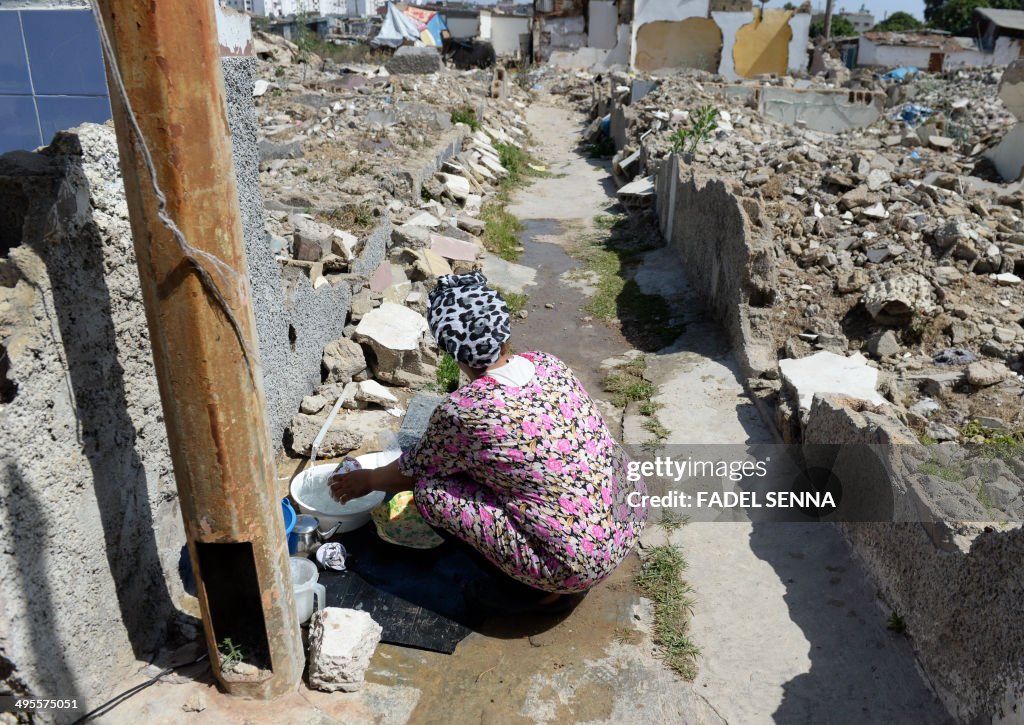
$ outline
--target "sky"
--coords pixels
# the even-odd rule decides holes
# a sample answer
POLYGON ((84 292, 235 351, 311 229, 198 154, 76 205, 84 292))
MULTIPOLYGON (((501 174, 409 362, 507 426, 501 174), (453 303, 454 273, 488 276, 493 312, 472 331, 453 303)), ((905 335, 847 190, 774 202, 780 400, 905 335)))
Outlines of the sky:
MULTIPOLYGON (((862 5, 875 16, 877 23, 889 14, 899 11, 906 12, 923 21, 924 4, 923 0, 834 0, 834 12, 838 13, 843 10, 850 12, 857 12, 862 5)), ((824 12, 825 0, 812 0, 812 5, 816 11, 824 12)), ((769 2, 768 7, 779 4, 775 2, 769 2)), ((794 4, 800 4, 794 0, 794 4)))

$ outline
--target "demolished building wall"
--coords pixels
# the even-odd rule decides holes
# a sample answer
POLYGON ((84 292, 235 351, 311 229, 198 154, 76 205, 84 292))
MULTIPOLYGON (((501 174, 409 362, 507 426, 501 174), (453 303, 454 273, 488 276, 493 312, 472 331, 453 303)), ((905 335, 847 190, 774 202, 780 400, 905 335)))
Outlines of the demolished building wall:
POLYGON ((657 21, 644 24, 637 33, 636 40, 639 49, 635 57, 635 69, 642 71, 654 71, 667 68, 693 68, 715 72, 722 62, 723 33, 713 19, 692 17, 681 21, 657 21))
POLYGON ((770 230, 765 228, 756 201, 740 199, 730 192, 722 181, 696 176, 682 160, 672 155, 662 163, 656 182, 659 225, 668 245, 677 251, 682 269, 686 270, 691 283, 725 327, 747 377, 757 377, 774 368, 774 352, 767 340, 759 340, 751 328, 751 317, 757 315, 757 309, 772 305, 775 280, 770 230))
POLYGON ((734 67, 737 74, 743 77, 750 78, 758 75, 773 74, 782 75, 786 73, 789 67, 790 44, 794 34, 788 23, 794 14, 792 11, 755 9, 752 21, 737 31, 733 54, 734 67))
POLYGON ((670 3, 641 1, 636 3, 632 28, 631 66, 639 70, 649 71, 688 68, 695 68, 716 71, 728 79, 752 78, 762 74, 781 74, 806 70, 810 20, 809 13, 789 10, 752 10, 750 2, 709 2, 705 0, 677 0, 670 3), (709 25, 716 26, 719 43, 714 53, 709 25), (713 53, 718 59, 717 64, 708 60, 713 53))

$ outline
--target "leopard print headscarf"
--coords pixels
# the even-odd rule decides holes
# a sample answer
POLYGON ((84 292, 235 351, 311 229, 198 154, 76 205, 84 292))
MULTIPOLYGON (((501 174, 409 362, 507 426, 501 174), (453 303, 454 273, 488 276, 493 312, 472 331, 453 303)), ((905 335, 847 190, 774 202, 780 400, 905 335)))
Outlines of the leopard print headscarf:
POLYGON ((502 344, 510 338, 510 314, 506 303, 496 291, 486 286, 487 281, 482 273, 473 272, 467 274, 441 276, 430 294, 427 319, 430 330, 441 348, 451 354, 457 361, 474 368, 485 368, 500 359, 502 344))

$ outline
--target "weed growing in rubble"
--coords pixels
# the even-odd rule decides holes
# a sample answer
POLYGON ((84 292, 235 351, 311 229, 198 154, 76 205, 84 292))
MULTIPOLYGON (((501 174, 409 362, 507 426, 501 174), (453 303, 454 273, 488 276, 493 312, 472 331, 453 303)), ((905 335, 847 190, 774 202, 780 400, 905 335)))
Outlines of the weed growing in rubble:
POLYGON ((680 127, 670 137, 674 153, 694 154, 700 143, 707 141, 717 127, 718 109, 710 105, 704 105, 696 113, 690 115, 690 125, 686 127, 680 127))
POLYGON ((451 116, 451 122, 454 124, 462 123, 468 126, 474 131, 481 129, 481 123, 477 118, 476 113, 472 108, 464 107, 452 111, 451 116))
POLYGON ((455 392, 459 385, 459 365, 451 354, 445 352, 442 356, 437 365, 437 383, 434 387, 438 392, 443 393, 455 392))
POLYGON ((654 639, 659 648, 659 654, 668 666, 689 682, 696 676, 696 658, 700 653, 700 648, 690 640, 688 630, 694 602, 692 596, 693 590, 682 578, 686 563, 681 550, 676 546, 670 544, 650 548, 644 557, 641 567, 634 580, 641 593, 652 601, 654 606, 654 639))
POLYGON ((903 617, 898 614, 897 612, 893 611, 887 621, 887 629, 897 634, 906 634, 906 623, 903 617))
POLYGON ((221 669, 228 668, 237 663, 243 662, 244 654, 241 648, 233 643, 232 638, 224 638, 218 646, 218 650, 221 656, 221 669))

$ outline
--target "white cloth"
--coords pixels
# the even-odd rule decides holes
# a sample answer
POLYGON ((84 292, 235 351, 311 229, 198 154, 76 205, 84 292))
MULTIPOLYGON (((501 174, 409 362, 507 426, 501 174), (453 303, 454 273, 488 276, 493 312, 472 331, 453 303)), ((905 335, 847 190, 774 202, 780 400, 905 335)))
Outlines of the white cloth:
POLYGON ((526 358, 518 355, 513 355, 506 364, 494 369, 488 370, 485 374, 504 385, 514 387, 523 387, 531 381, 535 374, 535 367, 533 362, 526 358))

